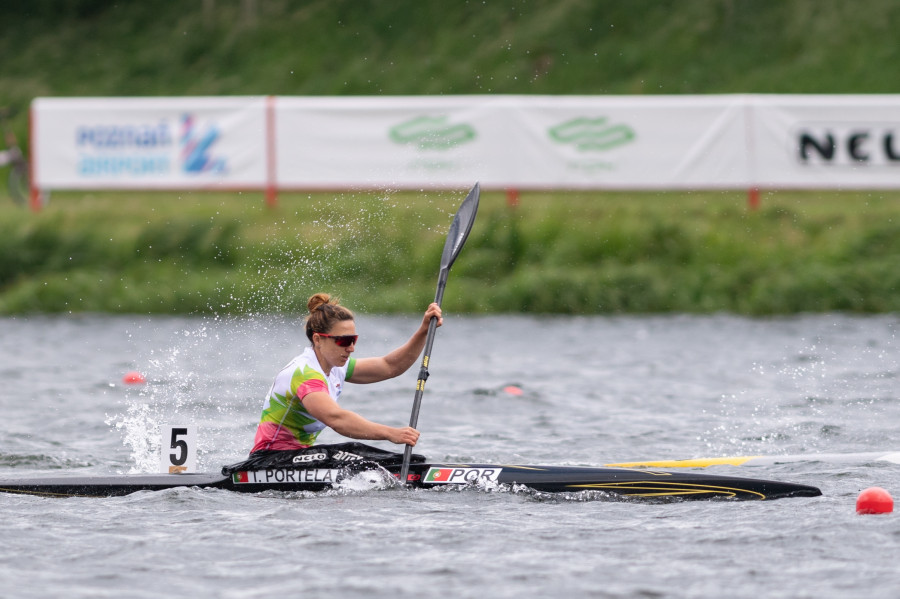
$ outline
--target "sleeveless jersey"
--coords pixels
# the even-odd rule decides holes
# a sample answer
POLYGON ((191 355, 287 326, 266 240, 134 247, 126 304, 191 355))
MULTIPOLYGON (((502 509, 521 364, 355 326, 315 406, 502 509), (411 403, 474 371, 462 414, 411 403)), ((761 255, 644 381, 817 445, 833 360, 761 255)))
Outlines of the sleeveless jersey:
POLYGON ((357 359, 351 357, 345 366, 332 368, 329 375, 325 375, 312 348, 308 347, 304 352, 293 359, 278 373, 267 395, 251 452, 262 450, 293 450, 311 446, 326 425, 307 412, 300 400, 311 392, 327 392, 335 401, 339 400, 345 380, 352 375, 357 359))

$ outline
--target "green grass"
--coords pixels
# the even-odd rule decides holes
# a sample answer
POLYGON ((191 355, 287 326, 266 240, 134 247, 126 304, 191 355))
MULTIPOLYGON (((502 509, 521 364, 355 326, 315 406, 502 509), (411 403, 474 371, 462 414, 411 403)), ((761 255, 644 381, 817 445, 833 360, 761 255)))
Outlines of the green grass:
MULTIPOLYGON (((900 93, 900 78, 892 76, 900 59, 900 45, 890 42, 900 26, 900 4, 892 0, 521 0, 455 3, 358 0, 236 0, 115 2, 111 0, 34 0, 0 3, 0 105, 18 110, 12 125, 20 140, 27 140, 27 107, 36 96, 555 94, 900 93)), ((453 270, 444 303, 451 309, 475 312, 619 313, 676 311, 768 314, 831 310, 859 312, 897 311, 900 192, 780 193, 766 195, 758 212, 747 210, 744 193, 595 193, 527 193, 517 211, 509 210, 501 194, 486 194, 473 235, 453 270)), ((55 193, 49 207, 38 215, 14 207, 0 190, 0 313, 85 311, 231 313, 302 310, 307 295, 322 289, 340 294, 362 310, 385 312, 419 310, 433 294, 444 235, 460 198, 457 194, 284 194, 277 209, 268 209, 258 194, 55 193)))
POLYGON ((34 0, 0 3, 0 104, 19 108, 16 130, 24 138, 27 128, 24 112, 32 98, 43 96, 213 95, 594 94, 816 93, 899 93, 900 79, 892 76, 900 59, 900 46, 890 41, 900 26, 900 4, 892 0, 511 0, 500 2, 437 2, 354 0, 244 0, 115 2, 111 0, 34 0))
MULTIPOLYGON (((703 313, 722 311, 753 315, 824 311, 864 313, 900 311, 900 192, 785 192, 764 194, 759 210, 749 210, 745 194, 733 192, 679 193, 524 193, 518 208, 509 208, 504 193, 485 193, 473 232, 452 272, 444 301, 448 309, 470 313, 515 312, 578 314, 678 312, 703 313)), ((152 313, 222 313, 301 312, 309 295, 322 290, 339 295, 362 311, 386 313, 418 310, 433 297, 443 242, 462 193, 405 193, 283 194, 276 208, 268 208, 259 194, 103 194, 56 194, 48 208, 36 215, 5 204, 0 210, 0 313, 90 311, 152 313)))

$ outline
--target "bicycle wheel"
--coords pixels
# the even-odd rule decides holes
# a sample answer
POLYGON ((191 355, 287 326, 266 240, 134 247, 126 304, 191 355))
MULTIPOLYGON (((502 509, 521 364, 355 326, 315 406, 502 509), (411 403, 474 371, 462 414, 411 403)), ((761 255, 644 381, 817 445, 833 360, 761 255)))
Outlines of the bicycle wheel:
POLYGON ((24 161, 15 161, 10 166, 10 170, 8 180, 8 187, 9 193, 13 200, 16 204, 23 205, 28 202, 30 193, 29 174, 27 163, 24 161))

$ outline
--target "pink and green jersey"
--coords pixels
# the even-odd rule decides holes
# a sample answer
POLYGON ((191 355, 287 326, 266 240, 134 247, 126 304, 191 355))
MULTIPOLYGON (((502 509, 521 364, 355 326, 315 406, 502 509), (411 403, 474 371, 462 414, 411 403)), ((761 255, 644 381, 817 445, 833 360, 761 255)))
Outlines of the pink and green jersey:
POLYGON ((313 392, 325 392, 338 402, 345 380, 351 376, 356 362, 355 358, 350 358, 345 366, 332 368, 329 375, 325 375, 311 346, 292 360, 277 374, 274 382, 267 395, 251 452, 262 450, 293 450, 311 446, 326 425, 308 413, 301 402, 302 398, 313 392))

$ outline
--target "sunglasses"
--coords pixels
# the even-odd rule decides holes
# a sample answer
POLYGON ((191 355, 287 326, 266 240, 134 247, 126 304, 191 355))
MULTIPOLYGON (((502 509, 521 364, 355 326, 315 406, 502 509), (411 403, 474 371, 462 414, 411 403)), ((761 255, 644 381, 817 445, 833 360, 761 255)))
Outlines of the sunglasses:
POLYGON ((348 347, 356 343, 358 339, 359 335, 333 335, 321 333, 315 333, 322 337, 331 338, 335 341, 336 345, 340 347, 348 347))

